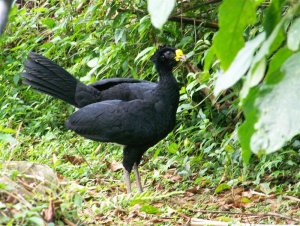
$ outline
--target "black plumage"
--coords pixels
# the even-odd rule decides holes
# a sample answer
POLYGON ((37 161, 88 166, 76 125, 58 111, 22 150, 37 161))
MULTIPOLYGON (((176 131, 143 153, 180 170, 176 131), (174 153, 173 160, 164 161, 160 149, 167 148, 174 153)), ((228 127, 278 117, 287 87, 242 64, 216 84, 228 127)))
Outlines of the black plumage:
POLYGON ((136 176, 139 191, 142 192, 142 187, 140 182, 137 168, 145 151, 165 137, 174 128, 176 119, 176 110, 178 106, 179 98, 179 89, 176 81, 172 74, 172 70, 179 60, 185 58, 181 51, 171 47, 160 47, 151 58, 155 65, 160 78, 158 83, 154 83, 142 80, 123 78, 105 79, 87 86, 75 78, 62 68, 51 61, 40 55, 35 53, 30 53, 29 58, 25 63, 25 70, 27 71, 22 74, 23 82, 31 86, 35 89, 39 91, 60 99, 79 108, 79 110, 73 113, 65 123, 66 127, 74 131, 80 135, 89 139, 104 142, 112 142, 124 145, 123 161, 123 165, 125 169, 125 181, 129 192, 131 191, 129 175, 133 168, 136 176))

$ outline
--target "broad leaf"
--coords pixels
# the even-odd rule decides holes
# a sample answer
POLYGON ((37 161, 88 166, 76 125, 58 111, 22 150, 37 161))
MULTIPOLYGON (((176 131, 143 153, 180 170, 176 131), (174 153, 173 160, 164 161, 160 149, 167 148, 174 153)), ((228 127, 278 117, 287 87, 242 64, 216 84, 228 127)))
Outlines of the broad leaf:
POLYGON ((10 134, 6 134, 0 133, 0 141, 8 142, 12 144, 16 144, 18 143, 16 139, 10 134))
POLYGON ((286 0, 272 0, 270 5, 267 10, 265 18, 263 23, 267 36, 269 36, 272 32, 281 19, 281 16, 282 6, 285 1, 286 0))
POLYGON ((56 25, 55 20, 51 18, 45 18, 41 20, 41 23, 49 28, 54 28, 56 25))
POLYGON ((265 78, 265 80, 268 85, 272 84, 276 84, 282 79, 280 71, 281 65, 282 67, 283 62, 285 62, 287 58, 291 56, 293 53, 291 50, 286 47, 282 48, 274 55, 270 64, 269 63, 269 68, 265 78))
POLYGON ((161 29, 164 24, 168 19, 168 18, 172 11, 175 5, 176 1, 177 0, 148 0, 148 10, 150 14, 151 18, 151 21, 154 27, 161 29))
POLYGON ((243 100, 243 109, 246 120, 244 122, 239 128, 238 131, 238 135, 239 139, 242 149, 242 156, 244 163, 248 164, 251 156, 250 140, 252 136, 252 135, 255 131, 254 126, 257 120, 257 109, 253 108, 254 104, 257 94, 258 90, 258 88, 253 88, 255 89, 250 90, 250 92, 246 99, 243 100))
POLYGON ((204 71, 209 71, 210 67, 212 66, 215 54, 214 49, 215 48, 209 48, 206 52, 204 58, 204 71))
POLYGON ((1 132, 6 133, 16 133, 16 130, 15 130, 11 128, 7 128, 0 125, 0 133, 3 133, 1 132))
POLYGON ((281 21, 276 27, 273 31, 271 35, 264 41, 261 47, 256 54, 254 58, 250 69, 247 74, 246 80, 244 84, 240 94, 241 98, 245 98, 248 94, 250 88, 256 86, 262 79, 265 73, 266 65, 266 57, 271 53, 281 44, 284 39, 284 37, 282 33, 282 29, 283 21, 281 21))
POLYGON ((149 57, 153 54, 156 49, 155 47, 147 47, 147 48, 140 52, 136 57, 134 61, 137 62, 143 61, 149 59, 149 57))
POLYGON ((262 80, 265 73, 266 67, 267 66, 266 62, 266 58, 264 57, 257 62, 253 62, 252 67, 249 72, 248 80, 250 85, 250 87, 252 87, 258 84, 262 80))
POLYGON ((160 211, 157 207, 150 205, 144 204, 146 205, 143 205, 140 209, 141 212, 144 212, 148 214, 156 214, 160 212, 160 211))
POLYGON ((217 56, 221 61, 221 66, 225 71, 229 66, 238 52, 244 45, 243 33, 245 28, 249 25, 253 24, 256 20, 256 9, 257 3, 253 0, 242 1, 240 0, 225 0, 221 5, 219 11, 219 25, 220 29, 214 38, 214 42, 213 46, 215 50, 217 56))
MULTIPOLYGON (((259 88, 252 88, 250 91, 248 96, 242 102, 242 106, 244 114, 246 119, 244 123, 240 127, 238 131, 239 140, 241 144, 242 150, 242 156, 245 163, 249 162, 251 154, 251 149, 250 144, 251 138, 255 131, 255 124, 258 120, 258 110, 255 106, 255 101, 258 95, 259 88)), ((283 48, 276 53, 272 59, 269 65, 269 69, 267 73, 265 81, 270 85, 274 83, 278 83, 282 78, 280 75, 280 68, 282 64, 292 53, 289 49, 283 48)))
POLYGON ((223 184, 219 184, 215 190, 215 193, 220 193, 225 190, 229 190, 231 187, 226 183, 221 183, 223 184))
POLYGON ((287 45, 291 50, 296 51, 299 49, 300 39, 300 18, 297 18, 292 24, 288 32, 287 39, 287 45))
POLYGON ((99 60, 99 59, 100 58, 96 57, 87 62, 88 67, 93 68, 97 67, 99 60))
POLYGON ((259 114, 258 120, 255 124, 255 131, 251 138, 250 146, 252 151, 256 153, 263 152, 270 153, 276 151, 282 147, 285 143, 296 135, 300 133, 300 95, 299 91, 300 83, 300 53, 296 53, 287 59, 285 63, 282 66, 279 73, 283 75, 277 74, 283 78, 275 85, 266 83, 261 89, 259 94, 255 102, 255 106, 258 110, 259 114))
POLYGON ((36 225, 45 225, 45 222, 44 221, 41 217, 33 216, 29 218, 28 217, 28 221, 36 225))
POLYGON ((240 50, 234 60, 230 66, 227 71, 219 76, 216 82, 214 93, 216 96, 222 91, 226 89, 227 89, 233 85, 246 73, 250 66, 252 62, 254 53, 264 40, 265 38, 265 33, 261 33, 256 37, 252 40, 248 41, 244 47, 240 50))

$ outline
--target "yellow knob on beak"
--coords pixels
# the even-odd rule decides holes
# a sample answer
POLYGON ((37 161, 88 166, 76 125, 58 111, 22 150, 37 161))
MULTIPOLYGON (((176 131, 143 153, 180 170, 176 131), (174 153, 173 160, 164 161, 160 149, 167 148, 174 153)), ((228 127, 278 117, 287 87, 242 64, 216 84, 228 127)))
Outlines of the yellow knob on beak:
POLYGON ((184 55, 182 50, 181 49, 177 49, 175 52, 176 55, 175 58, 176 61, 185 61, 186 60, 186 56, 184 55))

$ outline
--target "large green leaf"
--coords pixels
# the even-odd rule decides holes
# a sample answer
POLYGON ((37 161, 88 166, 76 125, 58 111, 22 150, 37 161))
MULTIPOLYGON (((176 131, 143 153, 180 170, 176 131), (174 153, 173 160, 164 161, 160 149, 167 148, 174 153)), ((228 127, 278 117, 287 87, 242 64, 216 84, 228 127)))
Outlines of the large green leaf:
POLYGON ((0 133, 0 141, 8 142, 12 144, 17 144, 17 140, 10 134, 8 134, 0 133))
POLYGON ((241 98, 245 98, 248 94, 250 88, 256 86, 262 79, 265 73, 266 66, 266 57, 270 55, 282 42, 284 39, 282 28, 284 20, 282 20, 275 28, 269 37, 263 43, 261 47, 256 54, 253 60, 250 70, 248 71, 246 79, 240 94, 241 98))
POLYGON ((283 63, 284 62, 286 61, 288 57, 290 57, 293 53, 291 50, 286 47, 279 49, 278 51, 273 57, 271 63, 269 64, 269 68, 265 77, 265 80, 268 85, 275 84, 277 84, 282 78, 280 71, 280 69, 283 63))
POLYGON ((214 46, 217 57, 221 60, 221 66, 225 71, 229 66, 238 52, 244 45, 243 33, 245 28, 249 25, 253 24, 256 20, 256 10, 257 2, 253 0, 225 0, 221 5, 219 11, 219 25, 220 29, 214 38, 214 46))
MULTIPOLYGON (((258 120, 259 115, 259 111, 255 106, 255 102, 258 95, 260 95, 258 86, 254 88, 250 89, 249 95, 242 101, 242 106, 244 114, 246 119, 244 123, 239 127, 238 134, 242 149, 242 156, 245 163, 248 163, 250 158, 251 152, 251 146, 250 146, 252 135, 256 132, 255 125, 258 120)), ((287 48, 282 48, 274 55, 269 65, 269 69, 266 76, 265 80, 268 86, 273 85, 271 84, 277 85, 282 79, 282 74, 280 71, 283 62, 285 62, 288 57, 293 53, 287 48)))
POLYGON ((268 37, 272 32, 281 19, 282 9, 281 10, 283 3, 286 1, 284 0, 272 0, 270 5, 267 10, 266 13, 263 24, 267 35, 268 37))
POLYGON ((243 100, 243 109, 246 120, 244 122, 239 128, 238 131, 238 135, 242 150, 242 156, 243 160, 246 164, 249 163, 250 158, 251 154, 250 141, 252 136, 255 131, 254 126, 257 120, 257 109, 253 108, 254 104, 257 94, 258 90, 258 88, 253 88, 250 92, 246 99, 243 100))
POLYGON ((299 90, 300 84, 300 53, 296 53, 287 59, 276 76, 280 76, 282 79, 278 81, 278 84, 270 83, 267 81, 265 85, 260 90, 255 102, 255 106, 258 110, 259 114, 258 120, 255 124, 255 131, 251 138, 250 146, 252 151, 256 153, 263 152, 270 153, 278 150, 289 140, 296 135, 300 133, 300 94, 299 90))
POLYGON ((164 24, 167 20, 175 5, 176 1, 177 0, 162 0, 164 1, 158 0, 148 0, 148 10, 150 14, 151 18, 151 21, 154 27, 161 29, 164 24))
POLYGON ((299 49, 300 39, 300 18, 297 18, 292 24, 288 32, 287 39, 287 44, 290 49, 294 51, 297 51, 299 49))
POLYGON ((227 89, 233 85, 246 73, 250 66, 252 62, 254 53, 264 40, 265 38, 265 33, 263 32, 256 37, 252 40, 248 41, 245 45, 238 53, 234 60, 226 72, 222 74, 220 74, 216 82, 214 93, 216 96, 222 91, 226 89, 227 89))

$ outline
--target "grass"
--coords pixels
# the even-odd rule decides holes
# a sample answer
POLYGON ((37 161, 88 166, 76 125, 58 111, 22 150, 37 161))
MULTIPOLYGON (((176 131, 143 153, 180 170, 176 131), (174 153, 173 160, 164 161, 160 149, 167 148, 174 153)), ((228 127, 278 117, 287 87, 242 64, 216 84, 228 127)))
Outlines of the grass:
MULTIPOLYGON (((300 217, 299 201, 288 199, 288 195, 295 195, 296 190, 288 190, 289 186, 280 184, 260 181, 256 186, 250 177, 239 179, 243 175, 238 175, 235 167, 231 169, 235 174, 233 178, 226 174, 224 165, 213 164, 221 173, 210 174, 206 164, 209 160, 204 157, 202 161, 194 165, 192 160, 195 156, 179 152, 170 154, 168 145, 174 138, 173 134, 147 152, 140 168, 145 191, 142 195, 138 195, 134 185, 133 191, 134 197, 129 197, 126 193, 122 170, 117 167, 115 172, 113 166, 121 161, 122 155, 121 147, 109 144, 101 144, 81 138, 70 132, 53 129, 38 138, 20 135, 18 147, 7 144, 1 148, 1 155, 7 160, 24 160, 48 165, 58 173, 60 180, 59 189, 57 195, 50 194, 38 200, 34 194, 26 200, 36 208, 20 208, 24 212, 7 219, 20 224, 30 224, 29 217, 40 216, 41 211, 48 208, 49 197, 53 199, 56 204, 56 223, 62 225, 70 221, 79 225, 94 224, 123 224, 142 225, 155 223, 161 225, 181 225, 187 222, 187 217, 195 217, 209 219, 221 219, 220 216, 226 216, 233 220, 245 220, 258 223, 286 223, 294 221, 272 216, 260 216, 261 213, 273 212, 288 216, 300 217), (244 213, 255 213, 259 216, 249 216, 226 214, 226 211, 244 213), (202 213, 201 210, 212 211, 224 211, 220 214, 210 213, 202 213), (216 189, 220 188, 220 184, 230 184, 228 188, 219 189, 218 194, 216 189), (162 152, 156 157, 152 156, 159 148, 162 152), (255 190, 261 194, 251 194, 251 190, 255 190), (199 168, 199 163, 204 166, 199 168)), ((9 203, 3 202, 5 209, 9 207, 9 203)), ((18 203, 12 206, 17 209, 18 203)))
MULTIPOLYGON (((13 8, 6 34, 0 38, 0 47, 3 51, 0 58, 0 160, 4 162, 23 161, 45 164, 56 172, 59 178, 58 187, 43 195, 31 189, 30 195, 14 198, 14 190, 5 183, 0 182, 0 225, 43 225, 45 217, 43 214, 53 202, 56 217, 55 224, 60 225, 75 223, 79 225, 97 224, 116 225, 181 225, 187 222, 189 217, 225 220, 239 220, 256 223, 298 223, 293 220, 276 216, 260 215, 269 212, 300 218, 299 202, 300 186, 300 157, 297 137, 280 152, 260 157, 252 156, 249 166, 244 165, 241 159, 240 147, 236 137, 236 129, 241 120, 235 120, 239 110, 234 101, 228 109, 216 111, 208 99, 204 99, 199 92, 202 82, 198 74, 188 72, 184 67, 178 68, 175 73, 177 79, 182 86, 180 108, 177 115, 177 127, 169 136, 147 152, 144 156, 140 169, 145 190, 143 194, 137 195, 134 187, 134 196, 130 197, 126 194, 122 171, 119 166, 122 159, 122 151, 120 146, 111 144, 102 144, 84 139, 64 128, 64 120, 74 111, 72 107, 32 90, 21 83, 19 74, 23 71, 22 65, 29 51, 34 50, 54 60, 83 81, 87 83, 106 77, 131 77, 151 80, 155 80, 154 68, 148 62, 150 56, 146 55, 136 58, 144 49, 158 42, 176 45, 192 55, 191 63, 197 66, 211 40, 202 40, 202 27, 195 46, 193 26, 180 27, 177 23, 168 23, 162 32, 158 33, 151 25, 149 17, 139 16, 128 13, 116 15, 114 10, 121 7, 117 0, 109 15, 108 10, 112 5, 92 0, 79 11, 75 11, 81 1, 49 1, 37 2, 35 7, 28 5, 13 8), (253 213, 253 216, 246 216, 242 213, 253 213), (226 211, 241 213, 234 215, 226 211)), ((0 174, 19 184, 37 186, 25 180, 23 174, 15 170, 3 171, 0 174)), ((146 10, 145 3, 136 3, 132 5, 146 10)), ((204 85, 210 86, 214 78, 210 77, 204 85)))

